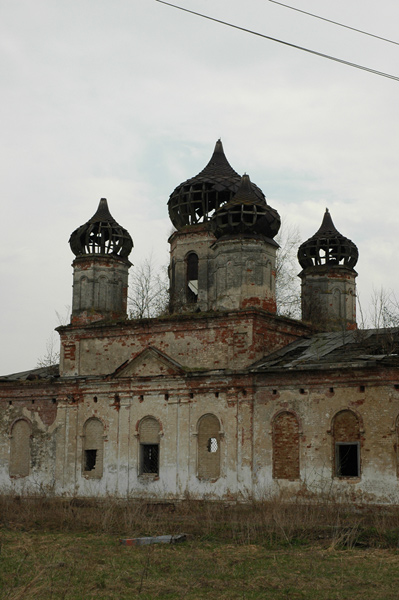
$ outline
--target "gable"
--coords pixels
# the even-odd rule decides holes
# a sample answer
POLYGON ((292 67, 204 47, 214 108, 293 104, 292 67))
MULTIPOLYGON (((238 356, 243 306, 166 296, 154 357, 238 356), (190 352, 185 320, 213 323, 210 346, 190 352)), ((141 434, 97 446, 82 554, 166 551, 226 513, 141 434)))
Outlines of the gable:
POLYGON ((122 365, 115 373, 115 378, 128 377, 149 377, 172 376, 180 374, 183 372, 182 366, 162 352, 153 347, 148 347, 136 356, 126 364, 122 365))

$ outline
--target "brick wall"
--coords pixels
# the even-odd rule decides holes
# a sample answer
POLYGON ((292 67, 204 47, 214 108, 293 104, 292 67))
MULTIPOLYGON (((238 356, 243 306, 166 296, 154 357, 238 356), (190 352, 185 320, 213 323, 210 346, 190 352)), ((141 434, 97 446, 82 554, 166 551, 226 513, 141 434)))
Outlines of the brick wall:
POLYGON ((294 480, 299 478, 299 428, 297 419, 294 414, 288 412, 284 412, 277 416, 273 423, 273 478, 294 480))

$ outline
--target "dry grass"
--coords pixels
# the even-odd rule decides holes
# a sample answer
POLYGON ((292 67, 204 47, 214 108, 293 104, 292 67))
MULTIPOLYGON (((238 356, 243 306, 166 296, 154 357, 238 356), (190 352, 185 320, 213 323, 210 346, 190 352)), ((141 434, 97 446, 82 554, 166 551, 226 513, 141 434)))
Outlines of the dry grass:
POLYGON ((329 502, 318 504, 271 502, 249 502, 241 505, 189 500, 176 504, 109 500, 95 501, 68 500, 40 497, 28 499, 2 496, 0 501, 0 598, 9 600, 26 599, 134 598, 197 599, 205 598, 229 599, 300 599, 321 600, 369 598, 385 600, 396 598, 399 581, 399 512, 397 508, 354 508, 329 502), (188 542, 180 545, 129 547, 119 545, 119 537, 188 533, 188 542))

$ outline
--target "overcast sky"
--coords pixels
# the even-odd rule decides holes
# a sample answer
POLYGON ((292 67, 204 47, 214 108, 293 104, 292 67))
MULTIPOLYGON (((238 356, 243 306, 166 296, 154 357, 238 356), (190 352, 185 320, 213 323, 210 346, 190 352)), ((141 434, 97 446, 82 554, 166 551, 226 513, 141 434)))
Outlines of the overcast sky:
MULTIPOLYGON (((327 206, 339 231, 359 245, 358 288, 364 306, 374 285, 398 291, 399 226, 399 137, 398 114, 399 82, 376 76, 170 8, 153 0, 73 0, 69 2, 2 0, 0 7, 0 149, 1 217, 0 260, 1 292, 0 331, 0 375, 30 369, 46 351, 46 341, 58 323, 56 312, 65 316, 72 297, 72 255, 68 243, 70 233, 95 213, 100 197, 107 197, 112 215, 134 238, 131 260, 136 265, 151 253, 159 266, 168 262, 167 238, 171 228, 167 213, 167 199, 177 184, 198 173, 208 161, 220 136, 229 162, 238 173, 246 172, 265 194, 270 205, 300 229, 303 240, 316 233, 327 206)), ((264 0, 181 0, 181 5, 291 43, 399 76, 399 46, 334 26, 264 0)), ((285 0, 289 5, 398 41, 399 4, 396 0, 358 1, 285 0)))

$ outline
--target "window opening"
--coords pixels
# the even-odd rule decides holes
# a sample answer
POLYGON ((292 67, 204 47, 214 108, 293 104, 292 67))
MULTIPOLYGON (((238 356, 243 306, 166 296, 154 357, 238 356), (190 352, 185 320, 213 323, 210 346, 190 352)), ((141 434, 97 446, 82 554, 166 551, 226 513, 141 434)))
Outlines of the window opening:
POLYGON ((198 296, 198 256, 194 253, 190 253, 187 257, 187 301, 190 303, 196 303, 198 296))
POLYGON ((200 418, 198 425, 198 478, 206 480, 216 480, 220 475, 220 460, 221 456, 220 437, 220 423, 217 417, 212 414, 207 414, 200 418))
POLYGON ((207 446, 208 452, 213 453, 217 452, 218 448, 218 442, 216 438, 209 438, 207 446))
POLYGON ((361 438, 360 431, 359 420, 356 414, 349 410, 343 410, 335 415, 333 422, 334 448, 335 455, 334 476, 343 478, 360 477, 360 442, 361 438))
POLYGON ((160 450, 159 452, 160 427, 159 422, 153 417, 147 416, 141 422, 139 428, 139 439, 140 445, 139 449, 140 453, 139 472, 140 475, 150 474, 155 475, 159 475, 159 466, 160 450))
POLYGON ((100 479, 103 475, 104 447, 104 427, 102 422, 96 418, 91 418, 86 421, 84 426, 82 465, 83 474, 88 478, 100 479))
POLYGON ((158 474, 159 470, 159 444, 141 444, 141 474, 158 474))
POLYGON ((359 477, 360 470, 359 451, 359 443, 344 443, 336 442, 336 473, 338 477, 359 477))
POLYGON ((95 469, 97 457, 97 449, 88 449, 86 450, 85 451, 85 471, 92 471, 95 469))

